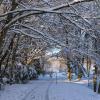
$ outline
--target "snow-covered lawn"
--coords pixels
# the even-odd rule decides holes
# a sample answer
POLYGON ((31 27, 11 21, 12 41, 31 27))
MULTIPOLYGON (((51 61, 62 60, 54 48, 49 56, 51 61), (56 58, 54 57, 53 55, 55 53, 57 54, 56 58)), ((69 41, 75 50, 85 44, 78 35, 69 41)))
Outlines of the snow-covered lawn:
POLYGON ((78 82, 76 81, 70 82, 62 80, 58 81, 57 85, 55 80, 34 80, 36 81, 31 81, 27 84, 15 84, 10 86, 6 86, 5 89, 6 90, 0 91, 0 100, 100 100, 100 95, 97 95, 97 94, 93 92, 94 91, 90 89, 86 86, 88 85, 83 85, 87 82, 85 81, 87 80, 78 82))

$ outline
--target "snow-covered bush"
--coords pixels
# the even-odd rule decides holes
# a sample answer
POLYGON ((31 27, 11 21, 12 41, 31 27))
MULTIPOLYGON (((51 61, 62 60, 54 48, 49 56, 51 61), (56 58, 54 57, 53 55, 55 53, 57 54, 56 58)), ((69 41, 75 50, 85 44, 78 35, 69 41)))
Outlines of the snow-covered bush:
POLYGON ((37 78, 37 73, 34 67, 31 67, 28 69, 29 79, 33 79, 37 78))

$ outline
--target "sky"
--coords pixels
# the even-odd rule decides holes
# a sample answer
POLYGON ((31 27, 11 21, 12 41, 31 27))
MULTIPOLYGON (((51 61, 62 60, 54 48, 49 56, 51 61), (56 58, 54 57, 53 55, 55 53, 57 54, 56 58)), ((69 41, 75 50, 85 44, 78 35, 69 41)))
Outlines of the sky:
POLYGON ((53 49, 47 50, 47 53, 45 54, 50 55, 60 52, 60 49, 56 48, 51 48, 53 49))

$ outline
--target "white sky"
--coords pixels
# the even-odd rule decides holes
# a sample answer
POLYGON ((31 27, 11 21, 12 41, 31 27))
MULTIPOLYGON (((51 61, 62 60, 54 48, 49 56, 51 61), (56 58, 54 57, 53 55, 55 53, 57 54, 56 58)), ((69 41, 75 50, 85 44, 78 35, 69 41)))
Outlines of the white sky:
POLYGON ((60 49, 56 48, 52 48, 51 50, 48 50, 46 54, 48 55, 52 55, 52 54, 60 52, 60 49))

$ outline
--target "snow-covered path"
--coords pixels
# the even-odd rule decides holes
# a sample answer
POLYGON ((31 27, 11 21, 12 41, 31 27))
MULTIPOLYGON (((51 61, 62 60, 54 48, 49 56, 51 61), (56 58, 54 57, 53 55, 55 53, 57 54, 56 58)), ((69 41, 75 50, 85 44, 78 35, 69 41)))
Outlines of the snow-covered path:
POLYGON ((38 80, 36 81, 32 81, 27 84, 17 84, 9 86, 6 87, 4 91, 0 91, 0 100, 100 100, 100 95, 98 95, 95 93, 85 85, 83 85, 79 83, 76 82, 72 83, 61 81, 60 81, 56 84, 57 83, 53 80, 38 80))

